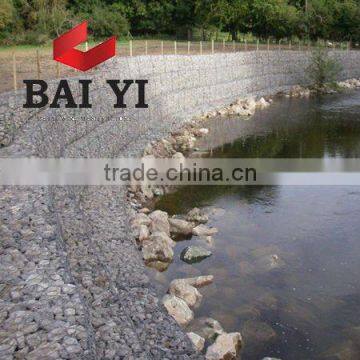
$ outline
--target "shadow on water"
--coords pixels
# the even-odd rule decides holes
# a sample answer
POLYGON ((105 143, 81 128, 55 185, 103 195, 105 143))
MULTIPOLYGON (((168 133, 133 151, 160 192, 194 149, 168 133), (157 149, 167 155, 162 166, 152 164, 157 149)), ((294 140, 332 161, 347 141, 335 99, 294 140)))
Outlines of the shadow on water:
MULTIPOLYGON (((218 227, 212 246, 197 237, 176 243, 174 261, 165 273, 151 272, 162 293, 166 292, 169 281, 175 278, 211 274, 216 278, 213 284, 200 290, 204 296, 201 306, 195 310, 196 317, 210 316, 220 321, 226 331, 241 331, 245 341, 242 360, 256 360, 268 356, 284 359, 360 359, 360 221, 360 187, 242 186, 186 186, 160 199, 156 206, 172 214, 181 214, 196 206, 210 212, 209 225, 218 227), (180 261, 179 254, 189 243, 208 247, 214 255, 199 263, 190 265, 180 261)), ((212 157, 264 157, 295 158, 360 157, 360 92, 354 92, 315 99, 280 99, 267 109, 257 112, 250 121, 239 118, 216 119, 208 123, 210 134, 198 144, 201 149, 211 149, 212 157)))

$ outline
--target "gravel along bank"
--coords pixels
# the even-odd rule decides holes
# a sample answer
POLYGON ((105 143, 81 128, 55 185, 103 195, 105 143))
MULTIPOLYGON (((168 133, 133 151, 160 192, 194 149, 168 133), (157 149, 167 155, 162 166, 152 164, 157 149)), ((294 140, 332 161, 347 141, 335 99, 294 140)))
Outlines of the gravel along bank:
MULTIPOLYGON (((0 359, 78 359, 178 359, 203 358, 195 350, 189 338, 173 318, 168 315, 147 277, 141 254, 137 249, 129 224, 132 208, 127 200, 127 188, 114 186, 102 187, 2 187, 0 197, 0 271, 0 359)), ((173 56, 124 59, 115 59, 101 66, 96 74, 90 76, 94 84, 91 109, 43 109, 29 112, 22 108, 24 93, 1 95, 0 157, 36 156, 41 157, 99 157, 138 156, 149 142, 166 137, 169 133, 180 129, 192 116, 234 101, 245 94, 269 93, 271 87, 277 91, 298 83, 305 54, 288 54, 246 53, 187 57, 173 56), (104 84, 104 79, 117 79, 136 78, 149 79, 148 103, 152 106, 142 112, 134 109, 138 94, 129 92, 128 109, 113 109, 113 93, 104 84), (295 66, 289 76, 277 74, 274 78, 262 77, 261 83, 244 77, 244 71, 255 79, 258 74, 277 60, 295 66), (230 71, 232 62, 235 66, 243 72, 230 71), (297 61, 287 61, 286 56, 297 57, 297 61)), ((219 343, 240 343, 239 335, 219 337, 219 343)), ((349 72, 359 59, 351 51, 345 71, 349 72)), ((69 80, 76 99, 80 94, 77 78, 69 80)), ((54 93, 57 82, 49 83, 49 95, 54 93)), ((213 353, 219 352, 219 344, 213 348, 213 353)))

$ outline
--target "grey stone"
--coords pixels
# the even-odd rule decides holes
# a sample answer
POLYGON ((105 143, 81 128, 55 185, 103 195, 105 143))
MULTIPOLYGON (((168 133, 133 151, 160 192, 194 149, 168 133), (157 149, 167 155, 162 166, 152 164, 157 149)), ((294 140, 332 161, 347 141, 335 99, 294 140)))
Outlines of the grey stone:
POLYGON ((195 246, 189 246, 184 249, 181 253, 181 259, 189 264, 199 262, 206 258, 211 256, 212 254, 211 252, 201 247, 195 246))
POLYGON ((194 224, 190 222, 180 219, 173 218, 169 218, 170 228, 170 232, 174 234, 185 235, 191 235, 194 227, 194 224))

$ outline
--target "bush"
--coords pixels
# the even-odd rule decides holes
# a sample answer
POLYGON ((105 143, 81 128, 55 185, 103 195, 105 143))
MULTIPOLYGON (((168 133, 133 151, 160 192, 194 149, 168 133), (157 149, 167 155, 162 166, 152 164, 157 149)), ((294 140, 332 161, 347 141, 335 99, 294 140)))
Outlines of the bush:
POLYGON ((94 37, 101 38, 105 38, 113 35, 118 36, 126 34, 129 30, 129 25, 126 19, 116 6, 97 6, 93 9, 89 23, 89 28, 93 33, 94 37))
POLYGON ((334 83, 336 80, 338 75, 342 68, 340 64, 337 60, 330 57, 329 52, 326 48, 322 48, 318 47, 312 53, 311 58, 311 62, 307 69, 308 75, 312 83, 316 88, 320 88, 329 83, 334 83))

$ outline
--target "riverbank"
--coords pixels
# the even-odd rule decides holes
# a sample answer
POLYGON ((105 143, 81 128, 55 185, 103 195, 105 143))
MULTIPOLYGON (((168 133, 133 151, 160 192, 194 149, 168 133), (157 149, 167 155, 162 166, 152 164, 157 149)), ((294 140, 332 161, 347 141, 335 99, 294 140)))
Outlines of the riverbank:
MULTIPOLYGON (((131 212, 126 189, 117 187, 32 187, 5 187, 1 193, 0 208, 2 222, 1 275, 1 317, 1 356, 23 356, 36 359, 41 355, 47 358, 64 358, 85 356, 90 359, 113 358, 120 356, 128 358, 201 358, 194 351, 188 338, 174 320, 165 313, 144 268, 141 254, 137 251, 129 224, 131 212)), ((304 82, 303 76, 308 54, 301 52, 273 52, 260 51, 237 54, 224 54, 197 56, 160 56, 113 59, 99 68, 95 75, 88 76, 94 81, 92 109, 43 109, 31 112, 23 108, 24 92, 10 93, 1 96, 1 128, 2 140, 1 157, 116 157, 139 156, 149 142, 166 137, 169 132, 177 131, 195 114, 204 113, 248 95, 264 95, 304 82), (149 79, 148 95, 149 109, 141 110, 134 108, 137 98, 136 91, 129 93, 128 109, 113 109, 113 94, 104 87, 104 79, 149 79)), ((358 52, 340 52, 344 59, 343 79, 360 72, 358 52)), ((81 96, 76 77, 68 80, 76 98, 81 96)), ((49 81, 49 95, 53 96, 57 84, 49 81)))
MULTIPOLYGON (((192 236, 197 237, 211 247, 214 242, 213 236, 217 233, 218 229, 204 225, 209 221, 209 215, 196 208, 184 215, 176 214, 170 215, 163 211, 153 209, 160 196, 176 191, 176 187, 166 186, 130 186, 128 194, 128 198, 135 212, 131 225, 146 265, 154 268, 161 272, 165 271, 173 261, 174 253, 172 249, 177 241, 187 239, 192 236)), ((168 294, 164 295, 163 304, 171 316, 183 327, 187 329, 188 335, 198 352, 206 352, 206 359, 223 359, 226 353, 236 357, 242 346, 242 338, 240 332, 227 334, 217 319, 207 318, 194 319, 193 309, 199 307, 203 297, 198 288, 211 284, 215 277, 211 274, 202 274, 194 278, 183 278, 172 280, 168 288, 168 294), (237 340, 224 342, 222 337, 217 341, 213 341, 221 334, 237 340)), ((227 121, 227 117, 232 116, 247 118, 253 116, 256 110, 260 110, 270 106, 273 101, 273 97, 269 96, 258 100, 254 98, 240 99, 226 107, 211 111, 196 118, 181 130, 171 134, 171 136, 148 144, 143 152, 146 159, 165 158, 171 158, 181 162, 187 157, 198 157, 196 145, 199 138, 206 137, 210 130, 205 125, 208 119, 217 118, 217 121, 227 121)), ((327 85, 320 89, 312 89, 294 85, 288 92, 283 92, 274 95, 294 98, 316 96, 323 94, 335 94, 343 89, 350 90, 360 88, 360 79, 350 79, 331 85, 327 85)), ((187 263, 196 263, 212 255, 211 251, 201 246, 190 245, 181 252, 181 259, 187 263)), ((283 261, 279 256, 270 254, 271 263, 270 268, 278 268, 283 261)), ((251 343, 257 340, 252 339, 251 343)))

